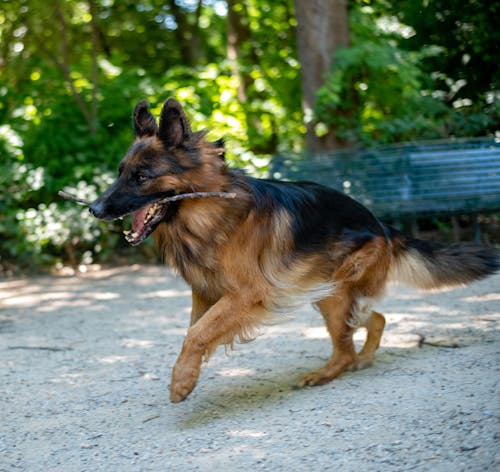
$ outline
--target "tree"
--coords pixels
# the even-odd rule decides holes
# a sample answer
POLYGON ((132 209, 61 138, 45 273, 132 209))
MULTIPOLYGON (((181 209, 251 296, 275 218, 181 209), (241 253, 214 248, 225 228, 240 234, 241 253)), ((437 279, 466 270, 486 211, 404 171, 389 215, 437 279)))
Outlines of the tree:
POLYGON ((227 56, 231 63, 232 70, 234 75, 238 80, 238 100, 243 104, 247 102, 248 89, 253 82, 253 79, 243 65, 247 55, 252 60, 254 64, 258 64, 258 58, 253 45, 252 33, 249 24, 248 12, 244 2, 236 0, 228 0, 227 27, 227 56))
POLYGON ((333 55, 339 46, 347 46, 349 41, 347 1, 343 0, 295 0, 295 7, 297 22, 297 34, 298 54, 301 67, 302 89, 302 104, 306 128, 306 142, 308 150, 312 152, 319 152, 340 149, 347 143, 340 141, 331 128, 319 136, 315 126, 314 113, 317 92, 324 82, 325 75, 330 71, 333 55))
POLYGON ((351 142, 368 146, 411 139, 493 135, 499 128, 500 110, 498 99, 498 3, 473 0, 412 0, 396 1, 349 0, 349 13, 344 0, 95 0, 0 0, 0 194, 7 197, 0 201, 0 272, 3 254, 32 263, 48 263, 60 258, 77 262, 96 255, 98 239, 104 251, 122 238, 106 241, 99 225, 78 207, 65 205, 57 199, 57 190, 69 185, 83 198, 93 199, 106 185, 131 138, 130 113, 137 100, 148 99, 156 113, 167 96, 175 96, 187 107, 194 128, 208 128, 213 138, 228 137, 227 160, 263 174, 269 169, 270 156, 280 153, 301 152, 304 148, 304 114, 307 122, 307 146, 312 153, 338 149, 351 142))
POLYGON ((396 16, 404 23, 412 27, 416 33, 407 40, 405 48, 417 51, 429 44, 439 47, 441 53, 428 58, 424 65, 426 72, 435 76, 440 87, 445 90, 453 85, 445 100, 451 104, 454 100, 467 98, 473 101, 481 98, 485 93, 497 90, 500 85, 499 53, 500 33, 498 26, 498 19, 500 15, 500 3, 493 1, 461 0, 404 0, 390 4, 390 13, 396 16))

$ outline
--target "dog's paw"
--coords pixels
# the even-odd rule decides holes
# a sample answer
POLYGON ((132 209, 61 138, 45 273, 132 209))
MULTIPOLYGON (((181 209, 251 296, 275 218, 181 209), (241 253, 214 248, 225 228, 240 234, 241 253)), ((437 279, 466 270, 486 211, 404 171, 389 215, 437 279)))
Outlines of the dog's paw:
POLYGON ((302 377, 297 383, 297 386, 301 388, 307 386, 311 386, 322 385, 328 382, 334 378, 324 369, 318 369, 318 370, 310 372, 302 377))
POLYGON ((371 356, 359 356, 356 363, 352 369, 353 370, 361 370, 372 366, 373 364, 374 359, 373 355, 369 355, 371 356))
POLYGON ((186 397, 190 394, 196 384, 194 382, 192 385, 172 384, 170 388, 170 401, 173 403, 178 403, 186 399, 186 397))
POLYGON ((174 403, 178 403, 182 401, 191 393, 195 386, 200 373, 200 369, 199 365, 193 366, 184 366, 177 363, 174 367, 172 374, 172 379, 170 387, 170 400, 174 403))
POLYGON ((301 378, 298 383, 298 387, 313 386, 326 384, 348 370, 352 369, 356 364, 356 359, 351 356, 343 356, 342 358, 338 358, 334 360, 331 360, 321 368, 308 373, 301 378))

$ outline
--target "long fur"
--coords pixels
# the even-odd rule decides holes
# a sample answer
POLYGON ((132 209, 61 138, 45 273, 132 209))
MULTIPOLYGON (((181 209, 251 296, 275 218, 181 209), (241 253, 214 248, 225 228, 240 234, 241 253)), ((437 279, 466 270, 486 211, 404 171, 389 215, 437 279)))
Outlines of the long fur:
POLYGON ((394 245, 394 259, 389 276, 390 280, 401 282, 424 289, 435 289, 458 285, 465 285, 493 274, 499 270, 500 262, 497 252, 490 248, 480 244, 470 243, 460 243, 449 245, 407 237, 390 227, 391 238, 394 245))
POLYGON ((233 345, 234 339, 248 340, 253 338, 256 327, 269 318, 269 313, 281 313, 307 302, 315 303, 322 314, 335 347, 334 353, 324 367, 304 376, 299 385, 315 385, 327 382, 348 369, 370 364, 386 323, 382 314, 372 311, 372 306, 383 294, 387 283, 393 279, 428 289, 471 282, 495 273, 500 265, 498 252, 485 246, 464 244, 447 246, 410 238, 383 224, 362 205, 340 192, 311 182, 284 182, 251 178, 241 171, 229 168, 224 161, 223 141, 207 142, 205 132, 193 133, 186 115, 178 102, 169 98, 164 104, 159 125, 150 113, 146 102, 139 102, 134 113, 135 140, 120 165, 118 180, 92 204, 91 211, 99 218, 110 219, 133 213, 132 239, 138 243, 151 234, 163 261, 176 269, 192 288, 193 300, 190 326, 172 376, 171 399, 175 402, 183 400, 195 386, 203 357, 207 358, 221 344, 233 345), (194 192, 234 192, 238 196, 235 200, 219 199, 182 200, 160 208, 155 204, 162 196, 194 192), (368 329, 367 341, 361 352, 356 354, 352 338, 353 331, 362 325, 368 329))

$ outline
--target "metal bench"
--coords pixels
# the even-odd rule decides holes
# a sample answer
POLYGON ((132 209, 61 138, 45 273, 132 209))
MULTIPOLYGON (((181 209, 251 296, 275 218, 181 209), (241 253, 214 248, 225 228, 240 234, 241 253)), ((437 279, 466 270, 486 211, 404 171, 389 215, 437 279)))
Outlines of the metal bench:
POLYGON ((338 153, 314 156, 280 155, 272 159, 270 177, 288 180, 310 180, 339 189, 361 202, 382 219, 393 221, 409 220, 414 222, 419 217, 439 216, 474 215, 476 238, 480 238, 477 214, 500 211, 500 140, 488 139, 470 139, 465 140, 430 142, 387 147, 355 153, 338 153))

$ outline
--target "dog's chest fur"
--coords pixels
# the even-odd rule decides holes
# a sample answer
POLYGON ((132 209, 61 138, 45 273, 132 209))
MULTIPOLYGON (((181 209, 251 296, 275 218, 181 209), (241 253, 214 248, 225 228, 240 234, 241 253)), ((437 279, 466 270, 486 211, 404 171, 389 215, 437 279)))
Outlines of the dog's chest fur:
POLYGON ((199 201, 185 202, 179 209, 177 213, 170 221, 160 224, 153 234, 160 255, 166 264, 176 269, 189 284, 202 292, 222 290, 224 284, 223 271, 220 266, 220 254, 224 249, 233 233, 235 228, 244 216, 242 211, 232 207, 227 202, 219 201, 199 201))

